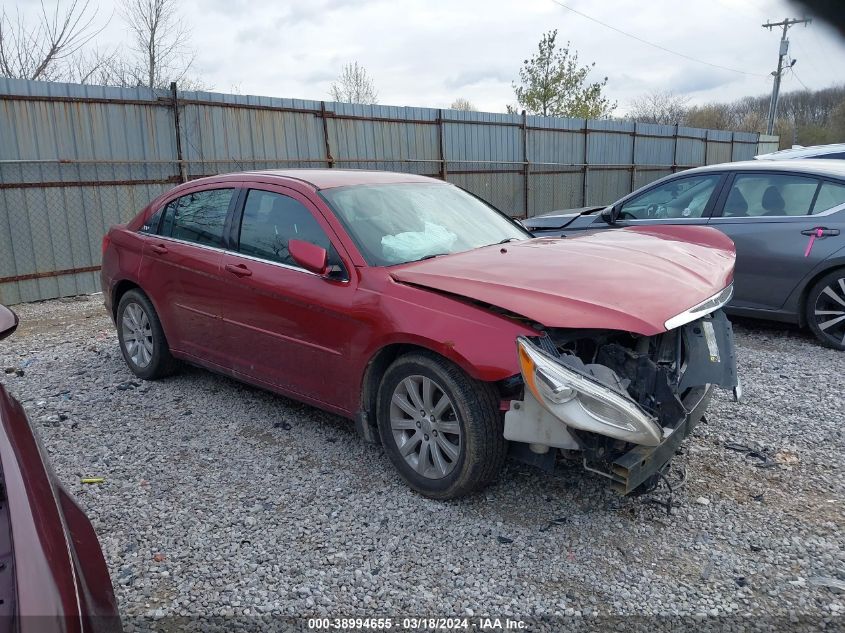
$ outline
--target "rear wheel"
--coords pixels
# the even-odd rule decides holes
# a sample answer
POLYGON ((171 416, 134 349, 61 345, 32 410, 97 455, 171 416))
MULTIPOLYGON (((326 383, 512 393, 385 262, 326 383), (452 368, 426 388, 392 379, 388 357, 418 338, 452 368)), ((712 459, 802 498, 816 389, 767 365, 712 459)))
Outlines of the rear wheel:
POLYGON ((821 278, 810 291, 807 297, 805 318, 811 330, 821 342, 830 347, 840 350, 845 350, 845 269, 835 270, 821 278))
POLYGON ((177 369, 177 363, 171 354, 157 314, 148 297, 141 290, 133 289, 125 293, 119 302, 116 317, 118 336, 122 354, 127 364, 134 374, 142 379, 153 380, 170 375, 177 369))
POLYGON ((415 490, 431 498, 450 499, 466 495, 488 484, 496 477, 504 462, 506 451, 502 418, 495 390, 488 384, 474 380, 453 364, 433 354, 422 352, 402 356, 389 367, 382 380, 378 395, 378 422, 385 449, 391 461, 404 480, 415 490))

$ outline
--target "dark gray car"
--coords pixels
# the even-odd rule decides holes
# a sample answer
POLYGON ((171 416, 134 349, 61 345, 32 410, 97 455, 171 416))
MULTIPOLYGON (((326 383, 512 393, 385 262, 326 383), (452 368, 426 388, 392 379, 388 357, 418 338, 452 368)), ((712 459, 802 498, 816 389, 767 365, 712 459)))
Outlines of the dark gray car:
POLYGON ((582 230, 660 224, 713 226, 731 237, 736 246, 735 293, 728 311, 734 314, 795 323, 809 327, 823 343, 845 351, 845 161, 815 160, 791 160, 787 161, 749 161, 708 166, 681 172, 654 182, 628 195, 609 207, 595 207, 560 211, 527 219, 523 223, 537 236, 570 234, 582 230))

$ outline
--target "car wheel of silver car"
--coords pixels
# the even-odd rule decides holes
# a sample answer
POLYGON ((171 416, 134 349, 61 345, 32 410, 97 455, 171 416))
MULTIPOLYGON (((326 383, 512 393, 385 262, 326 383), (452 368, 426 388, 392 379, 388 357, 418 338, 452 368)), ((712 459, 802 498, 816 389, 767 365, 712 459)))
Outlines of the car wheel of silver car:
POLYGON ((176 362, 171 355, 162 327, 154 308, 146 295, 138 289, 133 289, 124 294, 119 302, 116 314, 116 322, 121 351, 126 362, 135 375, 143 379, 152 380, 172 374, 176 367, 176 362))
POLYGON ((474 380, 452 363, 432 353, 421 352, 403 355, 389 367, 383 378, 379 389, 377 418, 380 432, 387 454, 402 477, 412 488, 427 496, 440 499, 456 498, 470 493, 489 483, 496 477, 505 459, 506 445, 503 435, 503 422, 495 390, 488 384, 474 380))
POLYGON ((838 269, 824 276, 813 286, 807 297, 805 317, 810 328, 819 340, 828 346, 840 350, 845 350, 845 269, 838 269))

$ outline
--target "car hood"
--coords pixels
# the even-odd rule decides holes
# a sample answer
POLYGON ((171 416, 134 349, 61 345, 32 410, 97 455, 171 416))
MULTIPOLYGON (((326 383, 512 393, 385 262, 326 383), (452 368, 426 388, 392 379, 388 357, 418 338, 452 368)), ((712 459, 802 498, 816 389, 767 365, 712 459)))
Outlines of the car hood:
POLYGON ((543 215, 530 217, 522 221, 523 225, 530 230, 541 229, 551 229, 564 228, 574 220, 583 215, 589 215, 594 214, 607 208, 603 206, 591 206, 551 212, 543 215))
POLYGON ((719 292, 732 282, 735 253, 732 241, 716 229, 693 226, 665 226, 628 228, 589 232, 566 238, 539 238, 493 246, 391 267, 390 274, 395 280, 495 306, 528 318, 548 327, 614 329, 650 335, 665 331, 664 322, 719 292))

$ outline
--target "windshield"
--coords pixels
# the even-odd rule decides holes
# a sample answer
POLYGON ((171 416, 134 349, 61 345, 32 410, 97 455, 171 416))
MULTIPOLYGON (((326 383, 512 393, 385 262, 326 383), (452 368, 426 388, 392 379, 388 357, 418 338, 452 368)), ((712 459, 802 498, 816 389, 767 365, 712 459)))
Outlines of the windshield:
POLYGON ((386 266, 420 260, 428 257, 465 251, 514 239, 528 239, 532 235, 482 201, 452 185, 436 183, 404 183, 385 185, 361 185, 335 188, 322 191, 321 195, 328 201, 369 264, 373 266, 386 266))

